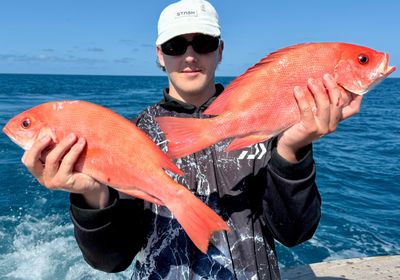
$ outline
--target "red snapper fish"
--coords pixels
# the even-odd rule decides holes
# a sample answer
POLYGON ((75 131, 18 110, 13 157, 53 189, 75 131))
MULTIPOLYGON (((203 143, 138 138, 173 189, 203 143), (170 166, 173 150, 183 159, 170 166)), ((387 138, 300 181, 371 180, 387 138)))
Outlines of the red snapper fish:
POLYGON ((280 133, 300 121, 300 113, 293 92, 295 86, 300 86, 306 93, 306 97, 310 102, 313 97, 306 84, 309 78, 320 80, 325 73, 330 73, 339 85, 347 91, 360 95, 364 94, 395 70, 395 66, 388 66, 389 55, 366 47, 344 43, 307 43, 292 46, 276 51, 263 59, 229 84, 204 113, 210 115, 217 115, 217 117, 202 119, 167 117, 160 117, 156 118, 168 141, 168 155, 172 158, 179 158, 201 150, 226 138, 234 138, 225 151, 237 150, 266 140, 280 133))
POLYGON ((229 230, 228 225, 211 209, 185 187, 175 182, 164 170, 169 170, 179 175, 184 175, 145 133, 128 120, 112 111, 99 105, 83 101, 60 101, 45 103, 32 108, 12 118, 6 125, 3 130, 14 142, 26 150, 30 149, 35 141, 47 135, 56 143, 71 133, 75 133, 79 137, 84 137, 87 142, 85 149, 74 167, 76 171, 84 173, 104 184, 108 185, 121 192, 161 205, 165 205, 173 214, 196 246, 203 252, 207 251, 210 237, 214 231, 229 230))

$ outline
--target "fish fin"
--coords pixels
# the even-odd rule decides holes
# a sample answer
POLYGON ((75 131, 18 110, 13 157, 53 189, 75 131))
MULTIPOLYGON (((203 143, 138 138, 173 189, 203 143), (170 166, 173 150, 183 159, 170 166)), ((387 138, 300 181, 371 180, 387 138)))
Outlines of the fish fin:
POLYGON ((165 205, 164 204, 162 201, 155 197, 149 194, 138 189, 120 189, 114 188, 118 191, 127 194, 131 196, 145 200, 155 204, 161 205, 165 205))
POLYGON ((56 132, 54 128, 46 127, 41 128, 40 132, 39 130, 38 139, 44 138, 42 137, 47 136, 51 138, 54 143, 58 143, 58 139, 56 135, 56 132))
POLYGON ((225 112, 229 107, 230 102, 237 103, 240 98, 240 93, 245 90, 246 90, 247 86, 254 82, 255 79, 257 79, 255 75, 254 75, 257 70, 262 68, 266 63, 271 62, 265 58, 252 67, 248 69, 245 73, 239 76, 229 84, 226 88, 211 104, 204 112, 204 114, 213 115, 219 115, 225 112), (239 94, 233 94, 237 92, 239 94))
POLYGON ((264 71, 265 66, 272 62, 282 59, 287 53, 295 49, 303 47, 308 44, 305 44, 300 44, 283 48, 271 53, 267 56, 262 59, 257 63, 253 66, 247 69, 246 72, 239 76, 230 83, 225 89, 211 104, 205 111, 204 113, 210 115, 217 115, 221 114, 226 111, 229 106, 231 99, 233 103, 237 103, 240 98, 241 94, 240 93, 246 90, 247 86, 253 84, 257 80, 264 79, 268 79, 267 72, 264 71), (233 99, 231 97, 235 91, 237 93, 233 99))
MULTIPOLYGON (((239 88, 240 91, 240 86, 244 85, 246 82, 247 77, 249 77, 246 72, 237 78, 229 84, 227 88, 225 88, 223 92, 216 98, 204 112, 204 114, 209 115, 219 115, 223 113, 228 109, 231 98, 235 91, 239 88)), ((233 102, 235 102, 236 98, 233 98, 233 102)))
POLYGON ((217 115, 222 114, 226 109, 228 101, 229 103, 230 94, 228 91, 227 93, 225 89, 224 92, 214 100, 211 104, 204 112, 204 114, 211 115, 217 115))
POLYGON ((214 138, 212 132, 212 119, 179 118, 173 117, 157 117, 156 120, 160 126, 162 131, 163 131, 168 142, 168 150, 167 155, 171 158, 179 158, 199 151, 213 144, 217 143, 220 140, 214 138))
POLYGON ((261 142, 263 142, 271 138, 271 135, 265 134, 254 134, 252 135, 251 135, 239 138, 235 138, 229 145, 225 150, 225 152, 228 152, 248 147, 254 144, 261 142))
POLYGON ((163 168, 172 172, 180 176, 184 176, 185 175, 183 171, 176 166, 168 157, 165 157, 165 159, 162 159, 160 163, 163 168))
POLYGON ((179 185, 179 189, 176 193, 175 198, 165 202, 166 206, 171 210, 177 220, 183 228, 189 237, 199 250, 205 253, 207 253, 209 241, 213 232, 225 230, 226 231, 230 231, 230 229, 226 222, 202 201, 191 193, 189 190, 179 185))

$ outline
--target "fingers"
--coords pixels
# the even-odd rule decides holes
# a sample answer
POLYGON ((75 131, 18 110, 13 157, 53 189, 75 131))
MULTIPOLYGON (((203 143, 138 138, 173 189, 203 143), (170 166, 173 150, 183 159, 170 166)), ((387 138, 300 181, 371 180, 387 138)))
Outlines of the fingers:
POLYGON ((342 89, 338 86, 336 82, 332 76, 328 74, 325 74, 323 78, 323 83, 327 90, 329 94, 328 93, 330 104, 329 103, 330 111, 330 115, 328 127, 329 132, 335 131, 338 124, 342 119, 342 112, 344 103, 342 97, 342 89))
POLYGON ((69 151, 64 157, 61 163, 58 171, 63 174, 68 174, 73 172, 74 167, 86 144, 86 142, 84 138, 79 138, 75 145, 72 146, 69 151))
MULTIPOLYGON (((318 80, 310 78, 308 81, 307 86, 313 97, 312 100, 307 102, 305 97, 301 97, 306 94, 298 87, 295 88, 295 96, 301 112, 301 122, 304 126, 304 130, 309 134, 309 138, 317 139, 336 130, 338 123, 343 119, 344 105, 349 99, 344 90, 339 86, 331 75, 325 74, 322 80, 318 80)), ((347 110, 346 115, 351 115, 354 108, 355 112, 359 106, 355 100, 347 110)))
POLYGON ((363 95, 359 95, 353 94, 351 92, 351 99, 348 105, 343 108, 343 114, 342 118, 345 119, 346 119, 358 113, 359 113, 360 110, 363 97, 363 95))
POLYGON ((43 178, 45 182, 47 187, 47 180, 48 181, 54 177, 55 177, 58 172, 60 165, 61 161, 66 153, 72 146, 76 141, 77 137, 74 134, 70 134, 65 138, 58 144, 57 144, 53 150, 47 155, 45 164, 43 178))
POLYGON ((346 91, 338 85, 332 76, 328 74, 324 76, 322 80, 318 81, 310 78, 307 84, 308 90, 298 87, 294 87, 294 95, 300 111, 300 122, 299 122, 283 132, 278 140, 278 144, 277 149, 280 155, 289 160, 295 162, 297 159, 297 154, 300 149, 327 134, 336 130, 337 126, 340 121, 353 115, 359 111, 361 102, 362 96, 356 96, 346 91))
POLYGON ((316 106, 315 115, 315 120, 319 128, 319 133, 322 135, 329 133, 330 113, 330 100, 323 83, 319 81, 312 79, 308 79, 308 87, 311 93, 313 94, 316 106))
POLYGON ((306 97, 306 94, 302 88, 298 86, 297 85, 294 89, 294 93, 300 112, 302 121, 308 123, 314 123, 314 109, 316 107, 309 103, 306 97))
POLYGON ((74 183, 73 168, 81 153, 85 146, 85 140, 82 138, 78 140, 75 134, 70 134, 59 143, 55 147, 49 151, 49 148, 52 143, 51 137, 46 136, 42 139, 34 143, 31 149, 23 154, 22 161, 28 169, 38 180, 41 184, 50 189, 63 189, 71 187, 74 183))
POLYGON ((290 162, 298 162, 298 151, 303 147, 307 145, 317 138, 318 127, 315 116, 316 112, 316 106, 314 101, 309 95, 310 93, 304 89, 300 87, 296 86, 294 89, 294 96, 298 105, 300 113, 300 122, 299 122, 285 131, 280 135, 278 139, 277 150, 280 155, 284 158, 290 162))
POLYGON ((43 168, 43 163, 40 159, 42 153, 51 143, 52 142, 50 137, 46 136, 41 139, 40 140, 35 142, 31 149, 25 152, 21 160, 22 162, 32 174, 34 176, 42 183, 41 179, 42 177, 44 166, 43 168))
POLYGON ((108 191, 107 187, 86 174, 74 171, 74 168, 87 143, 84 138, 78 138, 73 133, 65 138, 53 148, 53 143, 50 137, 45 137, 38 141, 36 141, 30 150, 25 152, 21 160, 28 169, 38 180, 44 186, 49 189, 53 189, 64 190, 73 193, 80 193, 90 198, 88 202, 92 207, 96 208, 107 205, 108 201, 108 191))
MULTIPOLYGON (((75 170, 78 161, 85 147, 86 143, 85 138, 77 138, 73 133, 61 141, 49 154, 46 159, 45 167, 43 177, 44 185, 49 189, 55 189, 67 191, 73 193, 78 193, 90 195, 98 193, 100 189, 104 189, 106 187, 88 175, 79 172, 75 170)), ((95 200, 92 195, 91 205, 98 205, 93 203, 95 200)), ((101 205, 102 201, 98 201, 99 205, 101 205)))

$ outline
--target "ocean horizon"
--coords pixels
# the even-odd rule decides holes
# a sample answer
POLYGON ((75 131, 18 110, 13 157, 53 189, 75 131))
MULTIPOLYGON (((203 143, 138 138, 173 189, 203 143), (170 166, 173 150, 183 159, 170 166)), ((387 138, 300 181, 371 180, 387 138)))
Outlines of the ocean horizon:
MULTIPOLYGON (((280 267, 285 268, 318 262, 349 258, 400 254, 400 78, 388 78, 366 95, 359 114, 341 123, 336 131, 314 143, 314 154, 317 165, 317 182, 322 198, 322 216, 320 224, 312 239, 291 249, 277 243, 277 251, 280 267)), ((86 264, 74 239, 72 226, 68 212, 69 202, 68 193, 61 191, 50 191, 41 186, 30 174, 21 162, 23 150, 13 143, 4 133, 0 133, 0 176, 1 180, 0 205, 0 279, 129 279, 134 269, 132 265, 124 272, 113 274, 96 271, 86 264)), ((167 76, 74 75, 70 74, 12 74, 2 73, 0 77, 0 128, 12 117, 31 107, 51 100, 85 100, 105 106, 128 118, 133 118, 148 106, 160 100, 163 88, 167 86, 167 76)), ((226 86, 235 78, 217 76, 216 81, 226 86)))

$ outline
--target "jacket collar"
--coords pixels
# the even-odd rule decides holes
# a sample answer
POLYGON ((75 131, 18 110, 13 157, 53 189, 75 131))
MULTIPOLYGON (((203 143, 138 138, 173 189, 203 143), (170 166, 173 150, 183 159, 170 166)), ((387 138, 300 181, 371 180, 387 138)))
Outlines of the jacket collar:
POLYGON ((203 112, 207 109, 210 104, 214 101, 219 94, 221 94, 224 89, 223 85, 218 83, 215 86, 216 91, 214 95, 208 100, 203 104, 201 106, 197 107, 191 104, 186 103, 175 98, 170 95, 169 94, 169 88, 164 89, 163 93, 164 97, 159 103, 160 106, 166 109, 171 111, 175 111, 179 113, 187 113, 191 114, 197 112, 195 111, 203 112))

